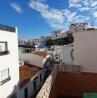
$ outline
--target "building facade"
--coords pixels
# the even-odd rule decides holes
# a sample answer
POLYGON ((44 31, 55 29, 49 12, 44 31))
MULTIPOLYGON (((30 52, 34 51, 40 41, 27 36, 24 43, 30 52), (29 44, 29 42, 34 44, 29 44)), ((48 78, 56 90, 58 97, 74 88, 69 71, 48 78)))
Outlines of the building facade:
POLYGON ((72 35, 74 35, 74 65, 82 65, 83 66, 82 71, 87 72, 96 72, 97 74, 97 42, 96 44, 97 40, 97 30, 85 30, 87 31, 80 32, 76 32, 72 35))
POLYGON ((18 89, 19 76, 19 72, 18 57, 18 47, 17 32, 17 28, 7 26, 3 25, 0 25, 0 92, 3 92, 1 93, 0 94, 0 98, 16 98, 17 94, 18 93, 16 93, 18 89))
POLYGON ((54 40, 61 38, 67 37, 67 34, 65 32, 59 31, 55 31, 51 33, 51 39, 54 40))
POLYGON ((75 24, 71 24, 69 27, 69 31, 72 32, 78 32, 85 31, 87 29, 87 25, 89 24, 85 23, 73 23, 75 24))

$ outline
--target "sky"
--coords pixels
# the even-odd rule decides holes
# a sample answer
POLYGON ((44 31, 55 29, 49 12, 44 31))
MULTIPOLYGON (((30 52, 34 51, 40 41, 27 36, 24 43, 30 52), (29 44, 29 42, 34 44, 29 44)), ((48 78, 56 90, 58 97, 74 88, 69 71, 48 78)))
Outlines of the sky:
POLYGON ((18 27, 18 34, 19 38, 24 39, 33 39, 38 38, 41 36, 45 36, 50 35, 52 31, 58 30, 62 30, 64 31, 68 30, 69 24, 73 23, 84 22, 88 22, 90 26, 91 25, 97 27, 97 0, 0 0, 0 24, 4 24, 6 25, 18 27))

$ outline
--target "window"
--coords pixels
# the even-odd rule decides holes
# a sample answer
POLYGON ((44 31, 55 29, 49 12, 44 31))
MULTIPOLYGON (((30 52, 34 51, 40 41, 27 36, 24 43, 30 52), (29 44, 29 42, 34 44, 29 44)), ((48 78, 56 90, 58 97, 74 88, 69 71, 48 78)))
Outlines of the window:
POLYGON ((40 74, 40 83, 42 80, 42 74, 40 74))
POLYGON ((6 42, 0 42, 0 55, 4 55, 9 53, 8 48, 8 43, 6 42))
POLYGON ((0 72, 1 76, 0 85, 2 85, 10 80, 9 68, 6 69, 0 72))
POLYGON ((35 80, 33 81, 34 91, 36 90, 36 81, 35 80))
POLYGON ((72 49, 71 52, 71 58, 73 62, 74 60, 74 49, 72 49))

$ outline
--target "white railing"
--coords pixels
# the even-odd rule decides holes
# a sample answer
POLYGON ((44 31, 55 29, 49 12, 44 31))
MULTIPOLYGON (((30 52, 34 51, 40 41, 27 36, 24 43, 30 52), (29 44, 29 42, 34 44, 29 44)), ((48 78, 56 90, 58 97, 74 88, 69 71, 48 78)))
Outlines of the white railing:
POLYGON ((55 65, 55 66, 51 73, 48 77, 41 89, 36 98, 49 98, 50 91, 52 86, 57 74, 58 66, 59 65, 55 65))

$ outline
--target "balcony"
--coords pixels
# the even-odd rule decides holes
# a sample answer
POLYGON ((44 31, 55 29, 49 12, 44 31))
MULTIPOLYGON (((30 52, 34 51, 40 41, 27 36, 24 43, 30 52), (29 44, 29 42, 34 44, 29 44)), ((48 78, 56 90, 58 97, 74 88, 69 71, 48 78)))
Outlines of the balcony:
POLYGON ((9 51, 1 51, 0 54, 0 56, 5 55, 7 55, 11 52, 9 51))
POLYGON ((11 78, 9 75, 9 77, 1 81, 0 80, 0 85, 2 85, 12 79, 11 78))

